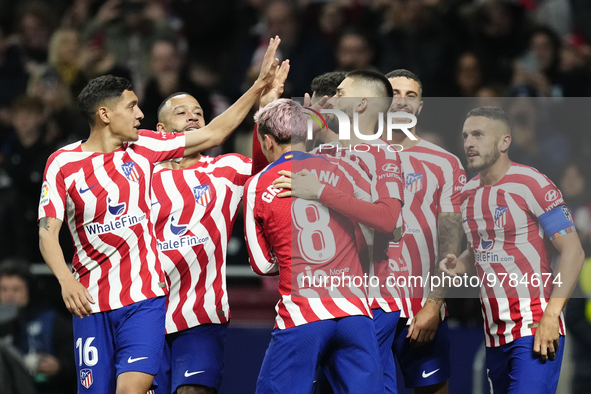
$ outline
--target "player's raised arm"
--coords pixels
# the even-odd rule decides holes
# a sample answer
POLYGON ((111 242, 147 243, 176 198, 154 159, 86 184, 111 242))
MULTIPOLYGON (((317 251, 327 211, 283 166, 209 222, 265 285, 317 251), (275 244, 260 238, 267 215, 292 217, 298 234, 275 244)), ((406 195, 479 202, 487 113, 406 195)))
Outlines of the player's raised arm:
POLYGON ((262 93, 267 87, 273 83, 279 62, 275 57, 276 51, 281 40, 277 36, 271 39, 266 53, 263 62, 259 76, 250 89, 245 93, 229 108, 213 120, 206 126, 201 129, 185 132, 185 156, 189 156, 196 153, 222 144, 243 120, 262 93))
POLYGON ((68 268, 59 241, 59 233, 62 223, 60 219, 49 217, 42 217, 39 222, 39 245, 41 253, 45 261, 59 282, 62 290, 62 295, 66 308, 73 314, 81 318, 84 316, 89 316, 92 311, 89 303, 94 303, 93 299, 86 288, 79 282, 74 277, 68 268))

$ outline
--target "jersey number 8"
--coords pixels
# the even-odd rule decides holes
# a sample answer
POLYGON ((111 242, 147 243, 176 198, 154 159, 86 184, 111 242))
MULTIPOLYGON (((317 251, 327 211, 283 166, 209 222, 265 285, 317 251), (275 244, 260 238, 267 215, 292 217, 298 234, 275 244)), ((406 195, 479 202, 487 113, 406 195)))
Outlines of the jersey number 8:
POLYGON ((298 245, 302 258, 306 261, 313 264, 319 264, 324 263, 332 259, 336 253, 336 244, 334 234, 329 225, 331 219, 329 210, 324 206, 317 202, 301 199, 296 199, 292 204, 292 217, 296 228, 298 232, 297 237, 298 245))

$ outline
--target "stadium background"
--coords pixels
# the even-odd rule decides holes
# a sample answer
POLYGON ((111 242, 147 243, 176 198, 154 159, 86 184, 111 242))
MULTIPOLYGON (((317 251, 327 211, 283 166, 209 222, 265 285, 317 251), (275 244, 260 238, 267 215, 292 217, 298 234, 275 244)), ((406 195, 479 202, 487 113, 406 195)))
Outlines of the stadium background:
MULTIPOLYGON (((89 128, 76 109, 75 98, 87 81, 106 72, 132 79, 145 117, 141 127, 155 129, 157 107, 171 92, 185 91, 195 96, 203 106, 208 121, 228 107, 254 80, 268 37, 277 34, 282 38, 279 56, 292 60, 284 96, 303 96, 315 76, 334 70, 373 69, 383 72, 405 67, 422 78, 426 120, 431 109, 433 121, 419 121, 419 135, 448 149, 465 162, 460 139, 461 111, 454 117, 441 108, 461 108, 459 97, 512 97, 502 102, 516 128, 510 158, 542 170, 560 187, 571 210, 588 256, 591 252, 591 179, 588 168, 591 157, 591 136, 588 131, 591 85, 591 1, 579 0, 343 0, 328 1, 210 0, 60 0, 26 1, 0 0, 0 261, 11 260, 30 267, 36 279, 32 302, 61 310, 66 315, 57 282, 43 264, 38 248, 36 217, 45 159, 57 148, 88 135, 89 128), (571 123, 551 124, 545 121, 552 108, 561 108, 557 119, 569 119, 571 123), (436 120, 451 119, 445 126, 436 120), (535 97, 530 102, 520 97, 535 97)), ((256 278, 249 269, 240 216, 228 248, 229 297, 233 318, 227 346, 227 369, 221 393, 251 393, 272 327, 277 294, 275 278, 256 278)), ((449 301, 452 332, 452 366, 451 393, 476 393, 486 388, 483 367, 481 314, 477 298, 449 301)), ((251 151, 252 117, 248 117, 224 145, 208 154, 236 152, 249 156, 251 151)), ((568 393, 575 364, 584 363, 577 354, 591 354, 591 329, 575 345, 589 350, 566 354, 559 393, 568 393)), ((70 236, 63 225, 63 244, 67 260, 72 256, 70 236)), ((581 313, 578 323, 591 325, 581 313)), ((566 343, 573 347, 573 334, 566 343)))

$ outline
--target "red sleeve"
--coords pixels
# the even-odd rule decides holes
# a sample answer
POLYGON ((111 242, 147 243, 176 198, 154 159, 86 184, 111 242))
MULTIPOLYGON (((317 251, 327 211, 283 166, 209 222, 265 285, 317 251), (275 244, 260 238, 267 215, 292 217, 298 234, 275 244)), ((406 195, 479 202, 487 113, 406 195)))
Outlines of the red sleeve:
POLYGON ((255 123, 255 125, 253 136, 253 140, 252 161, 253 165, 252 170, 252 175, 256 175, 266 167, 269 163, 263 153, 261 148, 260 143, 257 138, 257 127, 255 123))
POLYGON ((390 233, 394 231, 401 211, 401 204, 400 200, 392 198, 383 198, 378 200, 373 203, 361 200, 353 196, 351 196, 331 186, 325 185, 320 196, 319 202, 324 205, 339 212, 354 221, 374 229, 379 232, 386 233, 390 233))

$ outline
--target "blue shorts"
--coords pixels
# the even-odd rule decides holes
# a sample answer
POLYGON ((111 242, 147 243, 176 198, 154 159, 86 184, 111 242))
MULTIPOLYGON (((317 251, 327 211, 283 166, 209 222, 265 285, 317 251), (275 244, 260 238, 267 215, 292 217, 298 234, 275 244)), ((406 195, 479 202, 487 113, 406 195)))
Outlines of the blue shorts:
POLYGON ((95 393, 100 394, 116 392, 116 381, 119 374, 133 371, 156 375, 160 364, 164 340, 166 307, 165 302, 165 297, 158 297, 138 302, 112 311, 95 313, 81 319, 73 315, 73 323, 75 343, 75 358, 78 376, 78 393, 95 393))
POLYGON ((392 351, 392 347, 400 315, 400 311, 386 313, 381 309, 373 309, 373 321, 375 326, 376 336, 379 348, 380 358, 384 379, 384 385, 385 389, 384 393, 397 393, 397 387, 396 368, 394 358, 392 351))
POLYGON ((423 346, 418 347, 414 347, 410 344, 410 340, 406 338, 408 331, 407 318, 401 318, 399 322, 392 350, 399 362, 400 368, 407 388, 415 388, 429 386, 442 383, 448 380, 450 376, 450 353, 449 330, 447 320, 445 320, 439 324, 433 341, 423 346))
POLYGON ((219 391, 224 363, 224 345, 229 323, 225 324, 209 324, 201 325, 167 335, 164 345, 164 353, 157 377, 158 381, 158 387, 154 393, 158 394, 170 394, 175 392, 180 385, 199 385, 214 388, 219 391))
POLYGON ((370 318, 363 316, 352 316, 337 319, 318 321, 282 330, 277 329, 273 331, 271 341, 265 355, 258 378, 256 394, 308 394, 312 391, 317 365, 322 369, 335 393, 383 393, 383 379, 378 357, 378 349, 375 337, 374 326, 370 318))
POLYGON ((552 361, 543 362, 539 356, 533 350, 534 336, 530 335, 518 339, 510 343, 497 347, 486 347, 486 359, 487 375, 491 393, 498 394, 510 393, 514 394, 521 393, 556 394, 560 373, 565 344, 564 336, 559 337, 559 346, 556 352, 556 358, 552 361))

